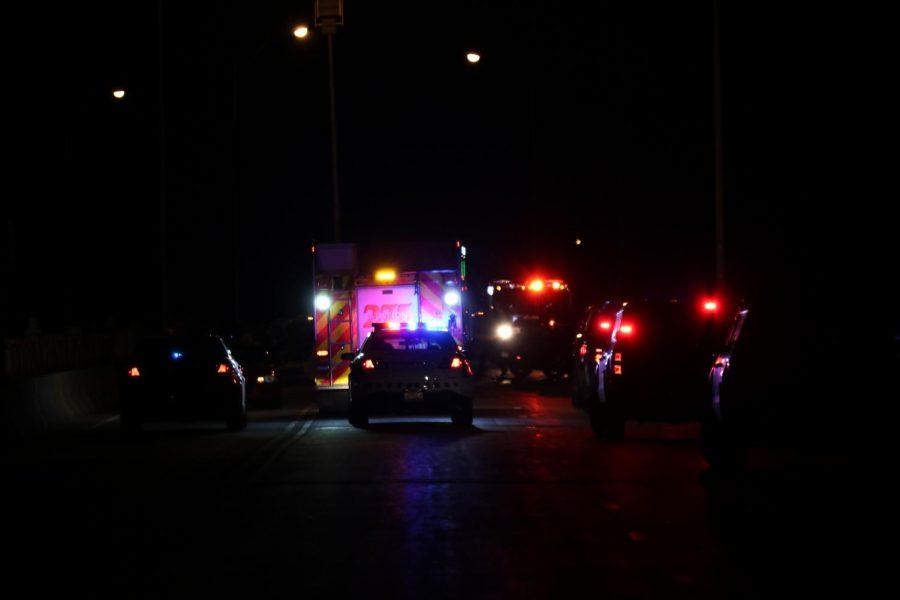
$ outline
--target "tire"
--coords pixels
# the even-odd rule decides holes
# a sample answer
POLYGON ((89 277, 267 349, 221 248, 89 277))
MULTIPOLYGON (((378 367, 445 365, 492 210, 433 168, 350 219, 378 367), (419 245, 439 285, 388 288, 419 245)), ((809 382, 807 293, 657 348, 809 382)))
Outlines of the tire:
POLYGON ((591 429, 598 438, 610 440, 620 440, 624 438, 625 430, 625 418, 610 402, 607 395, 607 402, 601 402, 596 388, 592 386, 588 394, 588 398, 587 402, 590 420, 591 429))
POLYGON ((359 429, 366 429, 369 425, 369 415, 365 408, 358 405, 352 402, 349 409, 348 421, 352 427, 359 429))
POLYGON ((123 433, 130 434, 135 434, 141 432, 143 428, 143 423, 139 416, 131 411, 126 410, 120 412, 120 429, 123 433))
POLYGON ((738 428, 731 426, 709 413, 701 421, 701 428, 700 441, 701 451, 711 470, 722 473, 738 473, 746 469, 748 458, 748 447, 738 428))
POLYGON ((451 418, 453 425, 462 428, 467 428, 472 426, 474 417, 471 402, 468 405, 454 412, 451 416, 451 418))

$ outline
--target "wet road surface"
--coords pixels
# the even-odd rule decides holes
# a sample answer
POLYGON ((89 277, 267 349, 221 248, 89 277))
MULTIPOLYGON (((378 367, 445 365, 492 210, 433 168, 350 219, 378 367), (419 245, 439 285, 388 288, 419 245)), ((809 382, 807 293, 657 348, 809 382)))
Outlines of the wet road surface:
POLYGON ((341 416, 321 415, 313 403, 296 398, 279 410, 253 412, 248 430, 231 434, 218 424, 152 426, 136 438, 120 435, 115 419, 99 420, 93 428, 51 435, 4 449, 3 461, 8 548, 13 548, 7 578, 35 591, 81 596, 150 597, 246 593, 258 597, 386 596, 397 597, 499 597, 746 598, 805 597, 819 589, 832 591, 846 583, 845 553, 852 527, 846 515, 852 492, 842 460, 755 450, 751 469, 745 477, 722 479, 710 475, 696 445, 696 426, 629 423, 625 441, 612 443, 595 440, 582 414, 572 408, 564 389, 540 382, 518 385, 481 384, 473 429, 459 431, 446 419, 374 420, 370 431, 353 430, 341 416))

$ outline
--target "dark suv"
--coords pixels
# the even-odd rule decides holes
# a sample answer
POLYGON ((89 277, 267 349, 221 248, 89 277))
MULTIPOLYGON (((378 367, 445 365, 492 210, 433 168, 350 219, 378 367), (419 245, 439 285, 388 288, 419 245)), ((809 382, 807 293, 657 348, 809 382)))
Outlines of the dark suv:
POLYGON ((153 421, 223 419, 230 430, 240 430, 246 426, 247 418, 244 376, 241 367, 220 338, 213 336, 171 337, 144 341, 139 344, 132 359, 124 370, 120 401, 120 417, 122 429, 137 430, 145 422, 153 421))

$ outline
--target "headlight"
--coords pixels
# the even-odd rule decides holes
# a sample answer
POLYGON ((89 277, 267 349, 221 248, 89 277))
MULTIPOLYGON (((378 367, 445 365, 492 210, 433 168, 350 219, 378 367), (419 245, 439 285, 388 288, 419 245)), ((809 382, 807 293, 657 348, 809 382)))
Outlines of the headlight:
POLYGON ((511 324, 502 324, 497 327, 496 332, 498 338, 502 340, 509 340, 513 335, 513 328, 511 324))

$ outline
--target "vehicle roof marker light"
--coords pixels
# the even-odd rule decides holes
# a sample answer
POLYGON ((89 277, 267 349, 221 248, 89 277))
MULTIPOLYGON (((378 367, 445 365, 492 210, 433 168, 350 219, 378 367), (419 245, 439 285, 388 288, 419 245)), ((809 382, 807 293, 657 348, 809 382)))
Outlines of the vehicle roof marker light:
POLYGON ((541 292, 544 288, 544 281, 536 279, 531 281, 528 285, 528 289, 534 292, 541 292))
POLYGON ((375 274, 375 281, 386 283, 395 281, 397 277, 396 271, 392 269, 378 269, 375 274))
POLYGON ((328 310, 331 306, 332 302, 331 298, 328 294, 323 292, 318 294, 315 298, 314 304, 317 310, 323 312, 328 310))
POLYGON ((457 306, 460 302, 460 293, 454 290, 450 290, 444 294, 443 300, 446 305, 451 306, 457 306))

